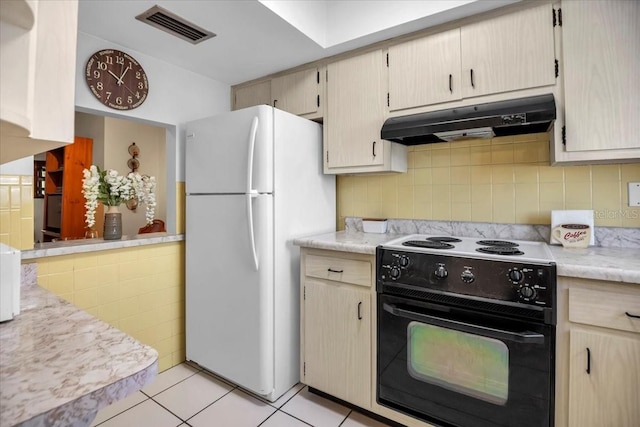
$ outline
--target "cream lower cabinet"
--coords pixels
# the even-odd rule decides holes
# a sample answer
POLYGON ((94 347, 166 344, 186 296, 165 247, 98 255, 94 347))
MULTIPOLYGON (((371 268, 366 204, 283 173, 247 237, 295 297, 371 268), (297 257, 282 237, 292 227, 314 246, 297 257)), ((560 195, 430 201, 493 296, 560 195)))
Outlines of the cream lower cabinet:
POLYGON ((564 88, 565 144, 557 141, 552 152, 555 163, 580 163, 634 161, 640 160, 640 81, 638 74, 640 63, 640 1, 580 0, 564 0, 562 4, 562 31, 564 88))
POLYGON ((405 146, 381 139, 380 132, 385 119, 386 101, 386 62, 380 49, 328 64, 327 69, 327 103, 324 122, 324 172, 328 173, 407 172, 407 151, 405 146))
POLYGON ((556 425, 574 427, 635 427, 640 425, 640 318, 632 316, 640 316, 640 287, 611 282, 576 279, 561 280, 561 291, 568 300, 568 304, 559 304, 569 309, 559 321, 557 389, 557 416, 556 425), (564 415, 565 405, 568 410, 564 415))
POLYGON ((309 386, 366 409, 371 409, 372 388, 371 373, 371 287, 374 274, 374 265, 373 256, 302 249, 301 330, 301 381, 309 386))

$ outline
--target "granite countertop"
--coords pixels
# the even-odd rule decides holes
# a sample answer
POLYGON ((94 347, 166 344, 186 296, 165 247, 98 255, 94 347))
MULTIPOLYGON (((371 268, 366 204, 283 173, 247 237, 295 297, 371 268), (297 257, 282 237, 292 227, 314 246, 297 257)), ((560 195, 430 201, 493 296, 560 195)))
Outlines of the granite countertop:
POLYGON ((12 320, 0 324, 0 426, 86 426, 90 424, 98 410, 133 393, 152 381, 156 377, 158 354, 156 350, 140 343, 126 334, 97 319, 36 285, 30 285, 21 287, 21 313, 12 320))
MULTIPOLYGON (((624 248, 592 247, 585 249, 568 249, 555 245, 548 245, 557 265, 557 272, 559 276, 584 278, 589 279, 640 284, 640 248, 624 248)), ((375 254, 375 249, 378 245, 402 236, 402 234, 381 234, 367 233, 352 230, 335 232, 295 239, 294 244, 302 247, 331 250, 369 254, 375 254)))
POLYGON ((81 239, 35 244, 34 249, 21 251, 21 259, 23 260, 40 258, 53 256, 66 255, 132 247, 180 241, 184 240, 184 234, 169 234, 165 232, 153 233, 141 234, 133 236, 124 236, 118 240, 105 240, 101 238, 93 239, 81 239))

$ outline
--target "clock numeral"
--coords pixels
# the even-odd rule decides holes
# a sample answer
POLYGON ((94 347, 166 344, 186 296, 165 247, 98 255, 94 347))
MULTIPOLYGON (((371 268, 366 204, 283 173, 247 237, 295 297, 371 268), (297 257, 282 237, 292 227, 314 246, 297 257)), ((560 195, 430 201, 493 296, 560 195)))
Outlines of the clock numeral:
POLYGON ((116 97, 115 101, 117 105, 122 105, 122 97, 116 97))
POLYGON ((106 94, 107 94, 106 100, 109 100, 111 95, 112 95, 112 92, 108 92, 107 90, 106 94))
POLYGON ((140 99, 140 95, 138 91, 136 91, 135 95, 137 99, 140 99))
POLYGON ((107 70, 107 63, 105 62, 97 61, 97 69, 102 70, 107 70))
POLYGON ((97 82, 96 87, 99 90, 103 90, 103 86, 102 82, 97 82))
POLYGON ((108 64, 113 64, 113 58, 110 56, 106 56, 105 58, 105 62, 108 64))
POLYGON ((133 103, 133 99, 132 96, 129 95, 127 98, 127 102, 128 104, 132 104, 133 103))
POLYGON ((94 70, 93 74, 94 78, 99 79, 101 75, 100 71, 96 70, 94 70))
POLYGON ((117 57, 116 58, 116 63, 119 64, 124 65, 124 57, 119 56, 117 57))
POLYGON ((144 85, 143 82, 139 82, 138 85, 138 89, 144 89, 144 85))
POLYGON ((141 79, 141 75, 140 71, 136 71, 136 79, 141 79))

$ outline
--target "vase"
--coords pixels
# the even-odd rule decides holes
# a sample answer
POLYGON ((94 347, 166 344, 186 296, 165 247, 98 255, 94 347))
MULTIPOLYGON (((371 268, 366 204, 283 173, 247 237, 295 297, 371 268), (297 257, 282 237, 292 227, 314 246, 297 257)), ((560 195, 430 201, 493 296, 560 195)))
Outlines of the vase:
POLYGON ((117 206, 109 206, 105 214, 103 240, 117 240, 122 238, 122 215, 119 211, 117 206))

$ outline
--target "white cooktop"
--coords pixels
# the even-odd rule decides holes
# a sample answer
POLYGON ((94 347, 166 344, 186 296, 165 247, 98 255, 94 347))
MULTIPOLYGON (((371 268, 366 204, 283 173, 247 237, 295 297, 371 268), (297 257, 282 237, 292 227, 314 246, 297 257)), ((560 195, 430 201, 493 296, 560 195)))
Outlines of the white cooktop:
POLYGON ((425 253, 474 258, 520 262, 549 263, 555 261, 546 243, 542 242, 505 239, 498 239, 436 235, 413 234, 389 241, 382 245, 385 248, 425 253), (444 242, 454 247, 449 249, 430 248, 418 246, 407 246, 402 244, 408 242, 423 242, 427 245, 434 241, 439 242, 439 238, 443 238, 444 242), (508 255, 478 251, 478 248, 496 247, 501 248, 507 247, 506 251, 517 253, 508 255), (445 241, 453 238, 461 241, 453 242, 445 241))

